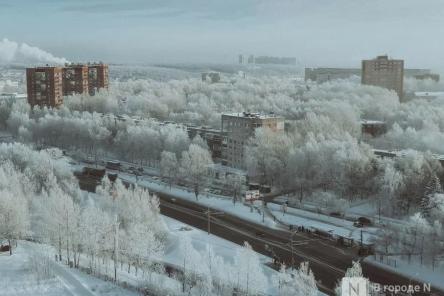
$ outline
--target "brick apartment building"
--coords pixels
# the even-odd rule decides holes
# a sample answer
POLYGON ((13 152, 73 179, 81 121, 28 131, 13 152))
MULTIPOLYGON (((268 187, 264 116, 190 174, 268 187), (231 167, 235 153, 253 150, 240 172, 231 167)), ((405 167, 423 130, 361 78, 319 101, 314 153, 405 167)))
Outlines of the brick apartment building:
POLYGON ((100 89, 108 89, 109 83, 108 79, 109 73, 109 69, 108 65, 100 63, 98 64, 88 64, 88 74, 89 94, 94 96, 96 92, 100 89))
POLYGON ((57 107, 63 104, 63 96, 78 94, 86 94, 95 95, 99 89, 108 89, 108 65, 100 63, 98 64, 68 64, 64 67, 50 67, 50 66, 31 68, 26 68, 27 83, 28 103, 32 106, 44 106, 57 107))
POLYGON ((64 67, 63 70, 63 92, 64 96, 76 94, 81 94, 88 93, 89 90, 88 85, 88 66, 81 64, 72 64, 64 67))
POLYGON ((361 80, 362 84, 368 85, 372 85, 381 87, 393 90, 397 93, 400 100, 404 99, 403 98, 403 89, 404 67, 404 61, 402 60, 389 59, 387 55, 383 55, 371 60, 362 60, 362 73, 361 80))
POLYGON ((31 106, 46 106, 57 107, 63 104, 63 68, 59 67, 39 67, 35 68, 26 68, 28 101, 31 106))
POLYGON ((284 118, 271 114, 265 114, 242 112, 244 113, 223 114, 221 120, 221 129, 222 133, 226 133, 226 137, 224 138, 224 142, 222 154, 225 164, 229 166, 242 169, 245 168, 245 156, 244 154, 245 146, 250 138, 253 137, 257 128, 265 127, 276 132, 284 132, 284 118))

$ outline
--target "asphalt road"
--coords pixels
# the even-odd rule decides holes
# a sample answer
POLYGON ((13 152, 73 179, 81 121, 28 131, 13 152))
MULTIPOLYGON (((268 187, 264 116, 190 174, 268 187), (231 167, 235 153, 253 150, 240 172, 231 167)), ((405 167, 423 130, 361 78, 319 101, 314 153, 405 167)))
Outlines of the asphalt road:
MULTIPOLYGON (((347 268, 351 266, 353 261, 361 259, 357 254, 357 250, 339 246, 334 242, 305 233, 292 233, 288 231, 272 229, 225 213, 223 216, 212 216, 210 232, 215 235, 241 245, 247 240, 254 250, 264 255, 277 258, 290 267, 293 261, 296 267, 302 262, 308 261, 311 268, 315 275, 320 291, 334 296, 334 288, 344 275, 347 268), (291 246, 293 241, 293 249, 291 246)), ((207 231, 208 221, 206 213, 208 208, 193 202, 180 199, 161 193, 156 193, 160 200, 161 213, 165 215, 197 228, 207 231)), ((421 284, 408 278, 367 263, 362 263, 363 273, 370 281, 384 285, 404 285, 421 284)), ((444 292, 432 288, 432 293, 419 292, 413 295, 444 295, 444 292)))
MULTIPOLYGON (((356 254, 356 250, 350 249, 337 245, 333 242, 304 233, 296 233, 292 235, 289 231, 271 229, 227 214, 221 216, 215 216, 211 218, 210 231, 213 234, 238 244, 248 241, 255 251, 271 257, 276 256, 289 267, 293 261, 296 266, 303 262, 308 261, 310 266, 314 273, 320 290, 330 295, 334 295, 334 287, 344 275, 347 268, 351 266, 352 261, 362 259, 356 254), (291 246, 293 240, 293 253, 291 246)), ((172 196, 159 193, 161 213, 207 232, 208 226, 208 219, 205 213, 207 208, 192 202, 177 199, 172 196)), ((410 279, 369 264, 362 263, 364 275, 374 282, 384 285, 403 285, 420 284, 410 279)), ((432 293, 417 293, 414 295, 444 295, 443 291, 437 291, 432 289, 432 293)))

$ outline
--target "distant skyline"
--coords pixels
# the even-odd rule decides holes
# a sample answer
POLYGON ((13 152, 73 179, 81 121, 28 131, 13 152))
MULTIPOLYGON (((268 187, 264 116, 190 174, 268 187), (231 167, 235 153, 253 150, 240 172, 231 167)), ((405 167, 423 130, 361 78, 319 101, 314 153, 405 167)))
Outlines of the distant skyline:
POLYGON ((295 56, 301 66, 360 67, 360 60, 384 54, 405 60, 408 68, 431 68, 437 70, 444 70, 444 0, 438 0, 268 0, 94 0, 0 0, 0 40, 4 38, 38 47, 60 57, 64 57, 71 61, 100 60, 112 63, 236 63, 239 53, 258 55, 295 56))

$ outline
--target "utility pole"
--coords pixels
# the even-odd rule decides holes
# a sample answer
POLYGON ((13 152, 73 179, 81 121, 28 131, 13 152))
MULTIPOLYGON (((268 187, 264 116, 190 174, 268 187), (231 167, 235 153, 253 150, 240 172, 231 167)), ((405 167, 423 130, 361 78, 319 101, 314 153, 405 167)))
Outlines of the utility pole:
POLYGON ((291 268, 294 269, 294 249, 293 242, 294 236, 296 232, 294 231, 293 231, 290 238, 291 250, 291 268))
POLYGON ((207 211, 206 211, 203 213, 207 215, 207 231, 208 235, 210 235, 211 225, 211 216, 214 215, 219 216, 223 216, 224 214, 224 212, 214 212, 212 213, 210 208, 211 207, 207 206, 207 211))

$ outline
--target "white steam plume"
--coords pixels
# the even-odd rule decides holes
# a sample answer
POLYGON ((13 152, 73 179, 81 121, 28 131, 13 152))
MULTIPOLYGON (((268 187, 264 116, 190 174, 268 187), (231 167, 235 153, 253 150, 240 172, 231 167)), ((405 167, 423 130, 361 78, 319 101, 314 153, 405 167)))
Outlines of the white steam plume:
POLYGON ((0 41, 0 64, 21 63, 25 64, 34 63, 62 64, 70 62, 67 59, 63 58, 56 57, 49 53, 37 47, 33 47, 25 43, 18 44, 17 42, 11 41, 6 38, 0 41))

